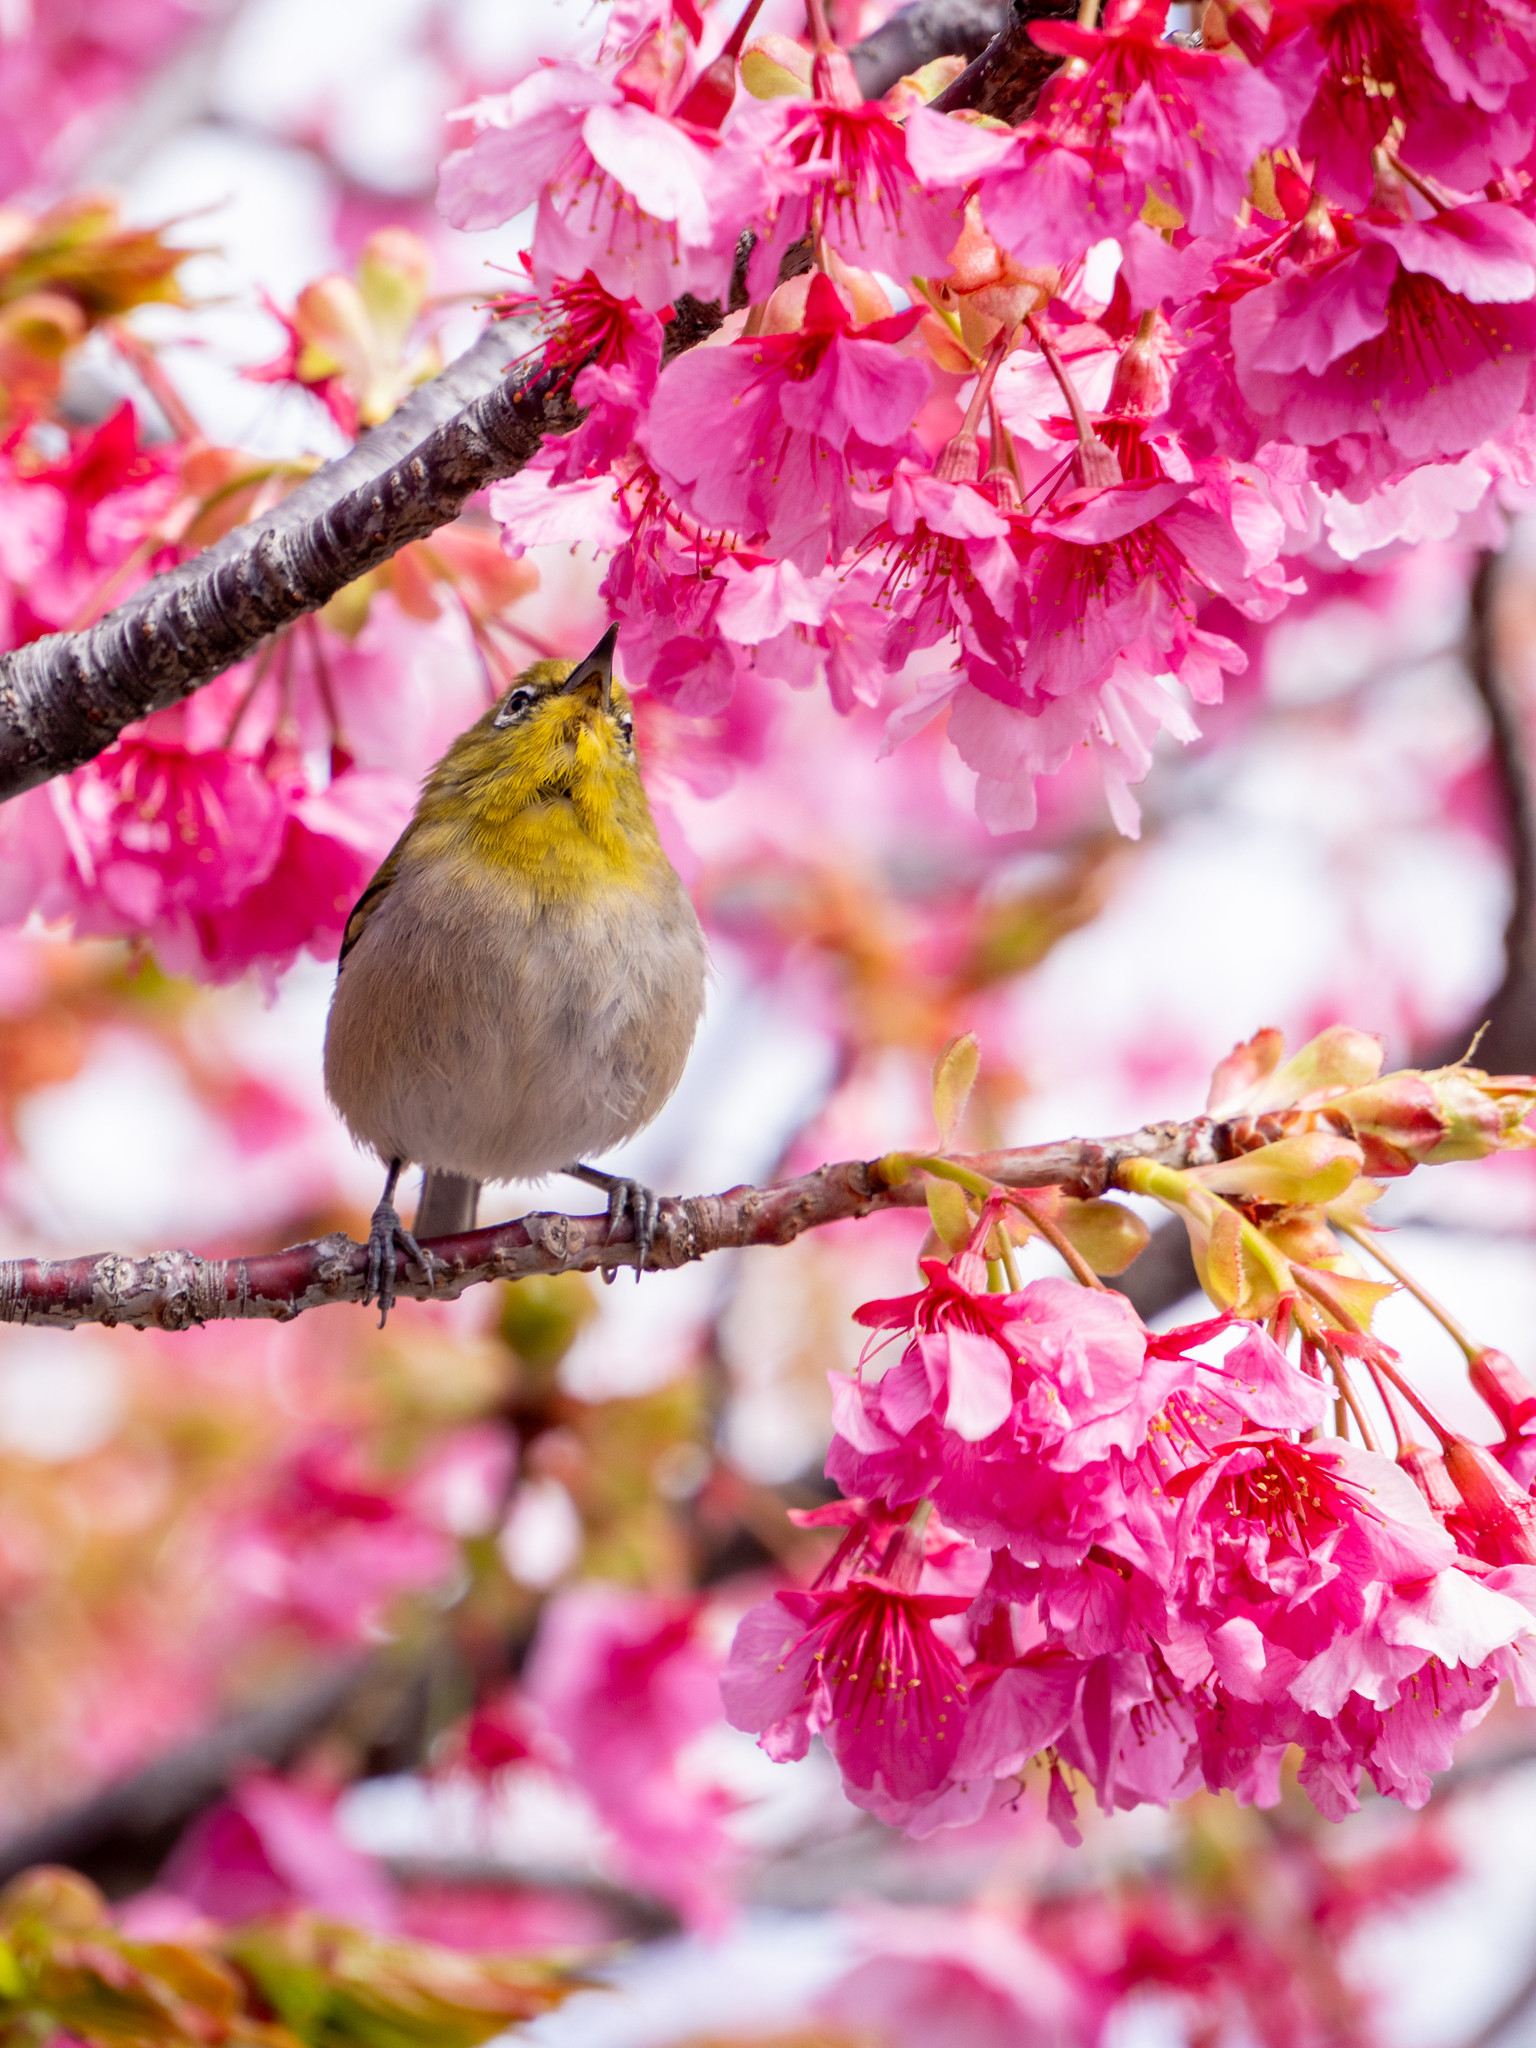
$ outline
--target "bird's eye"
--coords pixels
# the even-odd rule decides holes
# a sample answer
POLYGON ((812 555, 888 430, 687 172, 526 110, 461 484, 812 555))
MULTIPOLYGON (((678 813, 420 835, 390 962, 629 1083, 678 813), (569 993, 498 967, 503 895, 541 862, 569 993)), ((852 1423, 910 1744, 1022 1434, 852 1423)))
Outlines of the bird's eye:
POLYGON ((620 713, 616 720, 621 736, 626 743, 632 742, 634 726, 632 717, 626 713, 620 713))
POLYGON ((497 727, 504 727, 515 721, 535 700, 538 692, 529 686, 519 686, 511 692, 498 713, 494 722, 497 727))

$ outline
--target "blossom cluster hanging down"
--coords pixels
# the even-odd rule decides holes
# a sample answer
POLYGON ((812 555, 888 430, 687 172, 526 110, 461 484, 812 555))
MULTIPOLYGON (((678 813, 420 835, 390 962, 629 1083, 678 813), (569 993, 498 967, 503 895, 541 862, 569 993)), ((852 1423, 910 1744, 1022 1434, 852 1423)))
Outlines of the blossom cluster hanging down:
POLYGON ((605 588, 629 678, 695 713, 718 711, 748 671, 803 687, 823 677, 836 704, 893 702, 891 743, 946 708, 951 739, 977 775, 980 815, 1000 830, 1034 822, 1036 780, 1091 749, 1120 829, 1137 829, 1133 797, 1159 730, 1187 740, 1259 632, 1317 575, 1407 542, 1481 533, 1529 482, 1536 241, 1531 205, 1536 15, 1526 2, 1461 10, 1323 0, 1205 7, 1201 36, 1169 36, 1164 0, 1108 0, 1098 24, 1035 21, 1031 35, 1057 67, 1018 125, 923 103, 959 66, 940 64, 867 103, 813 0, 804 41, 750 34, 756 11, 674 6, 619 8, 597 67, 557 61, 466 111, 469 139, 443 165, 439 203, 455 226, 483 229, 534 207, 530 308, 546 323, 545 362, 567 364, 588 419, 492 496, 510 548, 582 540, 610 556, 605 588), (714 333, 663 363, 665 325, 682 296, 727 312, 714 333))
MULTIPOLYGON (((501 642, 507 608, 538 584, 532 565, 508 560, 482 513, 408 548, 183 704, 152 713, 81 769, 9 804, 0 827, 0 922, 67 918, 78 935, 147 938, 167 969, 221 982, 255 968, 269 979, 303 951, 334 957, 349 909, 408 816, 420 769, 539 648, 501 642)), ((182 303, 177 274, 187 255, 155 230, 123 227, 111 202, 87 197, 17 221, 0 266, 7 321, 0 335, 0 634, 10 646, 92 622, 142 582, 267 510, 316 466, 312 457, 281 461, 210 443, 152 353, 121 321, 143 302, 182 303), (151 441, 131 401, 82 430, 61 402, 71 355, 93 335, 111 341, 163 414, 167 435, 151 441)), ((323 277, 299 295, 283 356, 249 374, 311 389, 347 434, 380 422, 438 361, 411 341, 432 283, 426 249, 413 233, 386 228, 368 238, 353 276, 323 277)))
MULTIPOLYGON (((1051 1815, 1071 1839, 1079 1788, 1109 1811, 1228 1787, 1247 1803, 1274 1804, 1287 1749, 1301 1751, 1301 1782, 1327 1817, 1354 1809, 1361 1778, 1414 1807, 1507 1678, 1521 1701, 1536 1705, 1535 1395, 1505 1358, 1454 1330, 1504 1441, 1480 1446, 1441 1421, 1370 1328, 1372 1308, 1391 1291, 1346 1255, 1356 1238, 1391 1265, 1364 1218, 1379 1176, 1534 1142, 1520 1121, 1536 1101, 1536 1081, 1499 1082, 1468 1068, 1380 1077, 1377 1042, 1339 1028, 1281 1065, 1278 1033, 1263 1033, 1219 1068, 1211 1104, 1246 1147, 1225 1163, 1180 1172, 1137 1159, 1121 1167, 1118 1182, 1182 1213, 1217 1317, 1155 1336, 1088 1263, 1105 1238, 1101 1205, 1051 1206, 980 1183, 931 1208, 952 1255, 925 1259, 918 1293, 865 1305, 856 1319, 879 1334, 859 1378, 834 1377, 834 1435, 827 1470, 847 1498, 800 1519, 844 1529, 835 1555, 810 1589, 778 1592, 744 1618, 723 1683, 728 1716, 778 1758, 796 1757, 821 1732, 853 1801, 920 1834, 969 1821, 1017 1795, 1031 1761, 1048 1772, 1051 1815), (1018 1280, 1011 1241, 1038 1231, 1059 1244, 1078 1277, 1018 1280)), ((910 1163, 942 1178, 942 1158, 910 1163)))

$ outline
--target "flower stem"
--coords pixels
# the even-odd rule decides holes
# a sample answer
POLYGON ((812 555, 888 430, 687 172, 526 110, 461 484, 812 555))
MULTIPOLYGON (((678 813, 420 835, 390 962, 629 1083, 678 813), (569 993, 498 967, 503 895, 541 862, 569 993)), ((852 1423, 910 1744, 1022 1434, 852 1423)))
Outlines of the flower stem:
POLYGON ((1092 437, 1093 430, 1055 341, 1047 325, 1035 311, 1025 315, 1025 320, 1063 395, 1080 440, 1092 437))
POLYGON ((1004 328, 994 337, 979 372, 976 385, 959 429, 942 450, 934 469, 934 476, 941 481, 974 482, 979 474, 979 448, 977 430, 983 410, 990 405, 992 385, 1009 345, 1008 331, 1004 328))
POLYGON ((814 48, 819 51, 837 47, 831 34, 824 6, 824 0, 806 0, 806 13, 808 29, 814 48))
POLYGON ((1395 1259, 1384 1251, 1375 1240, 1376 1232, 1336 1220, 1335 1227, 1363 1248, 1382 1266, 1437 1320, 1463 1351, 1469 1364, 1475 1363, 1484 1348, 1473 1341, 1444 1306, 1395 1259))
POLYGON ((909 1168, 928 1172, 936 1177, 952 1181, 970 1193, 984 1200, 998 1192, 998 1185, 983 1175, 944 1158, 932 1155, 907 1155, 903 1163, 909 1168))
POLYGON ((1006 1229, 1000 1223, 999 1230, 1001 1245, 1002 1265, 1008 1281, 1008 1291, 1016 1293, 1021 1289, 1022 1281, 1011 1242, 1006 1229))
MULTIPOLYGON (((1373 1370, 1384 1375, 1435 1433, 1443 1446, 1456 1440, 1456 1433, 1444 1424, 1430 1405, 1397 1368, 1387 1348, 1372 1338, 1373 1370)), ((1305 1306, 1298 1300, 1297 1313, 1304 1329, 1312 1322, 1314 1339, 1329 1355, 1331 1364, 1335 1361, 1327 1341, 1327 1330, 1315 1324, 1316 1311, 1309 1302, 1305 1306)), ((1339 1306, 1318 1293, 1309 1283, 1304 1273, 1296 1272, 1295 1283, 1333 1316, 1341 1313, 1339 1306)), ((1369 1336, 1354 1318, 1358 1333, 1369 1336)))
POLYGON ((1057 1251, 1078 1281, 1085 1286, 1105 1291, 1105 1283, 1091 1268, 1081 1254, 1054 1222, 1049 1219, 1024 1198, 1015 1194, 1014 1201, 1031 1225, 1057 1251))
POLYGON ((970 400, 959 433, 975 435, 983 411, 990 402, 992 388, 998 371, 1008 351, 1009 337, 1007 329, 1000 329, 990 345, 980 370, 975 390, 970 400))
POLYGON ((1077 435, 1080 466, 1084 483, 1101 487, 1122 481, 1118 460, 1111 449, 1097 434, 1084 408, 1047 323, 1035 311, 1025 315, 1025 320, 1063 395, 1077 435))
POLYGON ((1359 1397, 1341 1357, 1335 1357, 1330 1360, 1336 1386, 1342 1399, 1355 1421, 1366 1449, 1379 1454, 1380 1445, 1360 1402, 1359 1397))
POLYGON ((994 396, 988 395, 988 409, 990 449, 989 463, 984 482, 991 486, 994 499, 1001 511, 1021 512, 1023 507, 1023 486, 1012 436, 1000 417, 994 396))
POLYGON ((202 441, 206 438, 199 423, 167 374, 152 348, 120 321, 108 323, 108 332, 119 353, 130 363, 148 392, 160 409, 176 438, 186 441, 202 441))

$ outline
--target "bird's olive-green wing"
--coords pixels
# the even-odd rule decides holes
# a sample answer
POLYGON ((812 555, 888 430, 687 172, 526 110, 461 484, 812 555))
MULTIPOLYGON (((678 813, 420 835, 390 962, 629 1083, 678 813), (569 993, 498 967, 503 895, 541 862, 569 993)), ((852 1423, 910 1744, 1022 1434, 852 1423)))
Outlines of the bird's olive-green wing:
POLYGON ((416 827, 417 821, 413 819, 379 867, 352 909, 346 922, 338 960, 338 972, 344 964, 349 953, 361 937, 371 917, 386 897, 396 878, 404 851, 416 827))

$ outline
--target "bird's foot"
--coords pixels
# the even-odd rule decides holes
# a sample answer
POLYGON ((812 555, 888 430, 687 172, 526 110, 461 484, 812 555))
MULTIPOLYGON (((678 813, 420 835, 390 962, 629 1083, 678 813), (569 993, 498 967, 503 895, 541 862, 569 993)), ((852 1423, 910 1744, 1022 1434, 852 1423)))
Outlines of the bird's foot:
MULTIPOLYGON (((604 1191, 607 1195, 607 1241, 611 1242, 627 1216, 631 1219, 633 1237, 637 1251, 636 1270, 637 1280, 649 1265, 660 1213, 660 1197, 646 1185, 629 1177, 611 1174, 599 1169, 578 1164, 564 1169, 566 1173, 604 1191)), ((605 1282, 611 1284, 616 1275, 617 1267, 606 1265, 601 1268, 605 1282)))
POLYGON ((372 1215, 367 1246, 368 1255, 363 1300, 364 1306, 377 1298, 380 1309, 379 1328, 384 1328, 390 1309, 395 1305, 395 1281, 399 1266, 397 1247, 425 1274, 429 1284, 435 1288, 435 1261, 420 1245, 403 1223, 391 1200, 386 1197, 377 1206, 372 1215))

